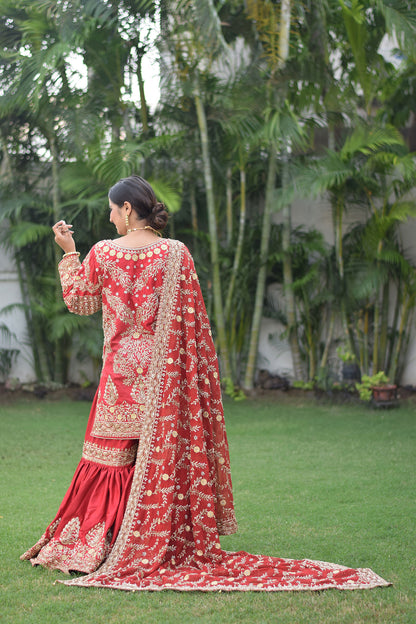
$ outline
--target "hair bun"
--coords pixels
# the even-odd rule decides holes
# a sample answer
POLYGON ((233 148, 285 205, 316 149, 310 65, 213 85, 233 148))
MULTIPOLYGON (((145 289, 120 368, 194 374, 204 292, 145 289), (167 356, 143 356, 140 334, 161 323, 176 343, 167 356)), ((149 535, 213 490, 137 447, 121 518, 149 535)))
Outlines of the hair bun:
POLYGON ((166 226, 168 219, 168 214, 165 205, 161 202, 156 202, 152 207, 151 213, 147 219, 150 226, 157 230, 162 230, 166 226))

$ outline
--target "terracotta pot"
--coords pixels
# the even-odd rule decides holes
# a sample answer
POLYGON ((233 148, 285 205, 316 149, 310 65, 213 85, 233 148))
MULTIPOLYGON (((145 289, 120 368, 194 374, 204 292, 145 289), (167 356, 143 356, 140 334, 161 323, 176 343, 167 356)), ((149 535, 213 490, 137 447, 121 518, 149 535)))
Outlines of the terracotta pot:
POLYGON ((396 399, 397 391, 397 385, 385 385, 387 386, 372 387, 372 393, 374 401, 379 402, 385 402, 392 401, 396 399))

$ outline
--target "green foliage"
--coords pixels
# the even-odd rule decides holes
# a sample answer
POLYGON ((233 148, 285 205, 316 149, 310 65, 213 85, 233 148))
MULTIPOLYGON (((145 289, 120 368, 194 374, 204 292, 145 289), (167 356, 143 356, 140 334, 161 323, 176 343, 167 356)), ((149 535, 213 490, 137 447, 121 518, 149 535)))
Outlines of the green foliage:
MULTIPOLYGON (((332 329, 341 320, 348 351, 354 352, 363 371, 385 369, 393 380, 400 378, 416 299, 415 271, 400 242, 398 226, 416 215, 412 192, 416 184, 414 154, 408 153, 400 132, 414 112, 416 20, 414 6, 400 0, 374 0, 367 6, 357 1, 278 4, 267 2, 175 2, 161 5, 161 35, 158 41, 151 27, 159 18, 157 2, 142 0, 116 3, 39 0, 1 0, 0 138, 1 197, 0 216, 5 232, 3 243, 13 252, 18 266, 33 357, 39 378, 65 377, 70 353, 100 320, 72 319, 60 303, 60 288, 55 267, 60 255, 52 240, 49 227, 61 216, 74 225, 78 247, 83 255, 96 240, 114 235, 107 221, 107 189, 120 177, 139 172, 151 181, 159 198, 170 208, 170 235, 183 237, 193 250, 216 336, 219 328, 214 313, 214 291, 224 299, 225 342, 230 353, 230 380, 240 381, 248 356, 256 286, 262 280, 283 282, 297 309, 280 311, 293 352, 297 349, 306 376, 313 379, 325 368, 330 346, 339 342, 332 329), (290 204, 300 196, 316 197, 326 193, 330 196, 335 239, 333 247, 324 244, 316 234, 290 228, 290 204), (162 101, 156 112, 147 108, 141 61, 149 49, 161 59, 162 101), (404 60, 398 69, 381 58, 378 47, 386 33, 394 36, 404 60), (272 213, 283 213, 286 233, 276 236, 274 227, 261 228, 272 213), (344 214, 358 208, 360 225, 346 232, 344 214), (201 140, 195 94, 205 113, 207 129, 201 140), (313 137, 328 128, 328 144, 321 148, 313 137), (270 251, 259 252, 271 231, 270 251), (285 35, 290 35, 289 48, 282 54, 285 35), (209 218, 205 199, 212 190, 209 218), (212 175, 208 186, 203 183, 209 167, 212 175), (211 277, 220 268, 220 286, 211 277), (218 249, 218 259, 209 253, 210 245, 218 249), (139 95, 132 91, 136 81, 142 88, 139 95), (280 10, 290 8, 284 21, 280 10)), ((101 344, 94 329, 87 351, 97 361, 101 344)), ((260 287, 256 310, 262 312, 265 298, 260 287)))
POLYGON ((389 379, 383 371, 379 371, 379 372, 371 376, 367 375, 363 375, 360 383, 356 383, 355 386, 359 393, 360 399, 364 401, 370 401, 372 397, 372 388, 386 385, 389 381, 389 379))
POLYGON ((315 387, 315 381, 307 381, 307 382, 300 380, 295 380, 292 384, 293 388, 304 390, 313 390, 315 387))
MULTIPOLYGON (((15 362, 21 350, 14 348, 6 348, 2 347, 4 348, 0 348, 0 376, 3 381, 7 379, 9 375, 14 362, 15 362)), ((0 334, 3 339, 6 343, 9 343, 11 339, 17 339, 14 333, 10 331, 9 327, 5 323, 1 322, 0 325, 0 334)), ((2 314, 7 313, 7 309, 4 308, 0 311, 2 314)))
POLYGON ((4 381, 9 376, 12 366, 21 350, 18 349, 0 348, 0 376, 4 381))
POLYGON ((235 401, 242 401, 246 399, 246 396, 242 389, 236 387, 232 380, 226 377, 222 377, 222 383, 224 387, 225 394, 231 398, 235 401))
POLYGON ((356 358, 355 354, 350 351, 344 349, 343 347, 339 346, 336 350, 338 356, 341 360, 342 362, 346 363, 351 362, 355 362, 356 358))

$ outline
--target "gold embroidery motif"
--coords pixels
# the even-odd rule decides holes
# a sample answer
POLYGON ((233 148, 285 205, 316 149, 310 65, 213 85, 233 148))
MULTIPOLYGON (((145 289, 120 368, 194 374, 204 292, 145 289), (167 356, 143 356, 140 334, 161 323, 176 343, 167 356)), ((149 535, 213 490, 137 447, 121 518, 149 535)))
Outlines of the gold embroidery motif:
POLYGON ((84 442, 82 457, 86 460, 109 466, 119 467, 129 465, 135 462, 137 448, 137 443, 132 445, 129 449, 122 449, 105 447, 89 441, 84 442))
POLYGON ((71 544, 76 542, 79 536, 80 522, 79 518, 73 518, 65 525, 63 529, 59 538, 62 544, 67 545, 71 544))
POLYGON ((113 406, 116 404, 118 397, 118 393, 115 385, 112 380, 110 375, 109 374, 106 384, 104 394, 104 400, 108 405, 113 406))
POLYGON ((58 569, 65 573, 69 573, 72 570, 88 573, 95 571, 107 557, 111 549, 111 531, 106 532, 104 521, 98 524, 90 529, 85 537, 85 541, 79 537, 80 519, 76 517, 70 520, 66 525, 60 536, 56 537, 44 535, 35 546, 22 556, 21 559, 30 559, 33 564, 42 565, 47 568, 58 569))
POLYGON ((92 430, 92 435, 99 438, 113 438, 134 439, 140 437, 141 419, 143 411, 141 405, 134 403, 128 403, 124 401, 119 403, 115 406, 109 407, 103 403, 97 404, 97 406, 94 423, 92 430))
POLYGON ((105 536, 105 523, 101 522, 87 532, 85 539, 86 543, 93 549, 97 548, 103 540, 105 536))
POLYGON ((145 381, 141 375, 144 371, 142 369, 140 374, 137 370, 138 375, 135 380, 132 387, 131 394, 133 400, 140 404, 140 410, 143 411, 144 407, 143 405, 146 399, 146 386, 145 381))
POLYGON ((143 374, 143 369, 147 369, 151 359, 154 341, 154 335, 145 335, 144 332, 137 332, 125 337, 120 340, 120 346, 114 357, 114 371, 122 375, 124 384, 130 386, 136 381, 139 367, 143 374))

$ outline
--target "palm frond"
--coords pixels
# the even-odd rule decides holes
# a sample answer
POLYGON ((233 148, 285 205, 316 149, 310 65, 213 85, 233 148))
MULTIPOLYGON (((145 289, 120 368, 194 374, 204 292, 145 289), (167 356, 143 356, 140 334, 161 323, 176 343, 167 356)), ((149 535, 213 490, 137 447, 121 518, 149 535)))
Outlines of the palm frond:
POLYGON ((2 315, 6 315, 14 313, 16 310, 23 311, 25 311, 24 312, 28 310, 28 306, 26 304, 22 303, 13 303, 7 305, 0 309, 0 314, 2 315))
POLYGON ((150 178, 149 181, 154 190, 156 195, 166 206, 169 212, 173 214, 173 213, 178 212, 181 207, 181 195, 176 188, 173 187, 171 183, 160 178, 154 179, 150 178))
POLYGON ((85 318, 73 314, 65 313, 64 310, 62 314, 56 314, 51 317, 49 323, 50 338, 53 340, 58 340, 66 336, 74 335, 74 333, 78 331, 85 321, 85 318))
POLYGON ((300 125, 297 117, 287 104, 280 109, 272 109, 266 110, 266 122, 262 131, 262 135, 267 142, 272 141, 278 143, 284 142, 286 146, 296 148, 305 144, 306 137, 303 129, 300 125))
POLYGON ((51 230, 50 226, 26 221, 19 221, 18 223, 10 227, 7 236, 8 243, 18 249, 22 248, 29 244, 51 236, 51 230))
POLYGON ((389 211, 388 216, 391 220, 405 222, 411 217, 416 218, 416 201, 396 201, 391 207, 389 211))
POLYGON ((404 0, 376 0, 376 5, 382 13, 386 21, 387 32, 397 41, 398 46, 403 53, 416 59, 416 11, 413 4, 404 0))
POLYGON ((7 220, 11 218, 20 219, 22 215, 24 209, 26 205, 30 205, 31 202, 33 202, 33 198, 28 195, 24 196, 23 194, 18 197, 8 198, 1 198, 0 207, 0 222, 7 220))
MULTIPOLYGON (((0 323, 0 337, 1 335, 3 341, 7 341, 9 344, 12 339, 16 341, 16 336, 14 332, 10 330, 8 326, 4 323, 0 323)), ((0 312, 0 313, 4 313, 4 309, 0 312)))
POLYGON ((295 170, 294 179, 295 186, 303 197, 315 197, 335 187, 341 187, 353 174, 353 169, 349 163, 344 161, 339 153, 327 151, 329 152, 313 166, 300 167, 295 170))
POLYGON ((348 159, 355 153, 359 152, 365 155, 369 155, 382 150, 387 150, 392 147, 403 146, 404 142, 402 137, 398 129, 392 126, 388 126, 377 128, 358 125, 353 132, 346 140, 341 150, 341 155, 343 159, 348 159))
POLYGON ((193 27, 197 29, 199 40, 206 52, 214 57, 217 56, 226 50, 227 45, 222 32, 221 23, 215 6, 212 0, 193 0, 193 3, 186 0, 180 0, 179 4, 183 6, 187 5, 187 10, 192 9, 193 27))

